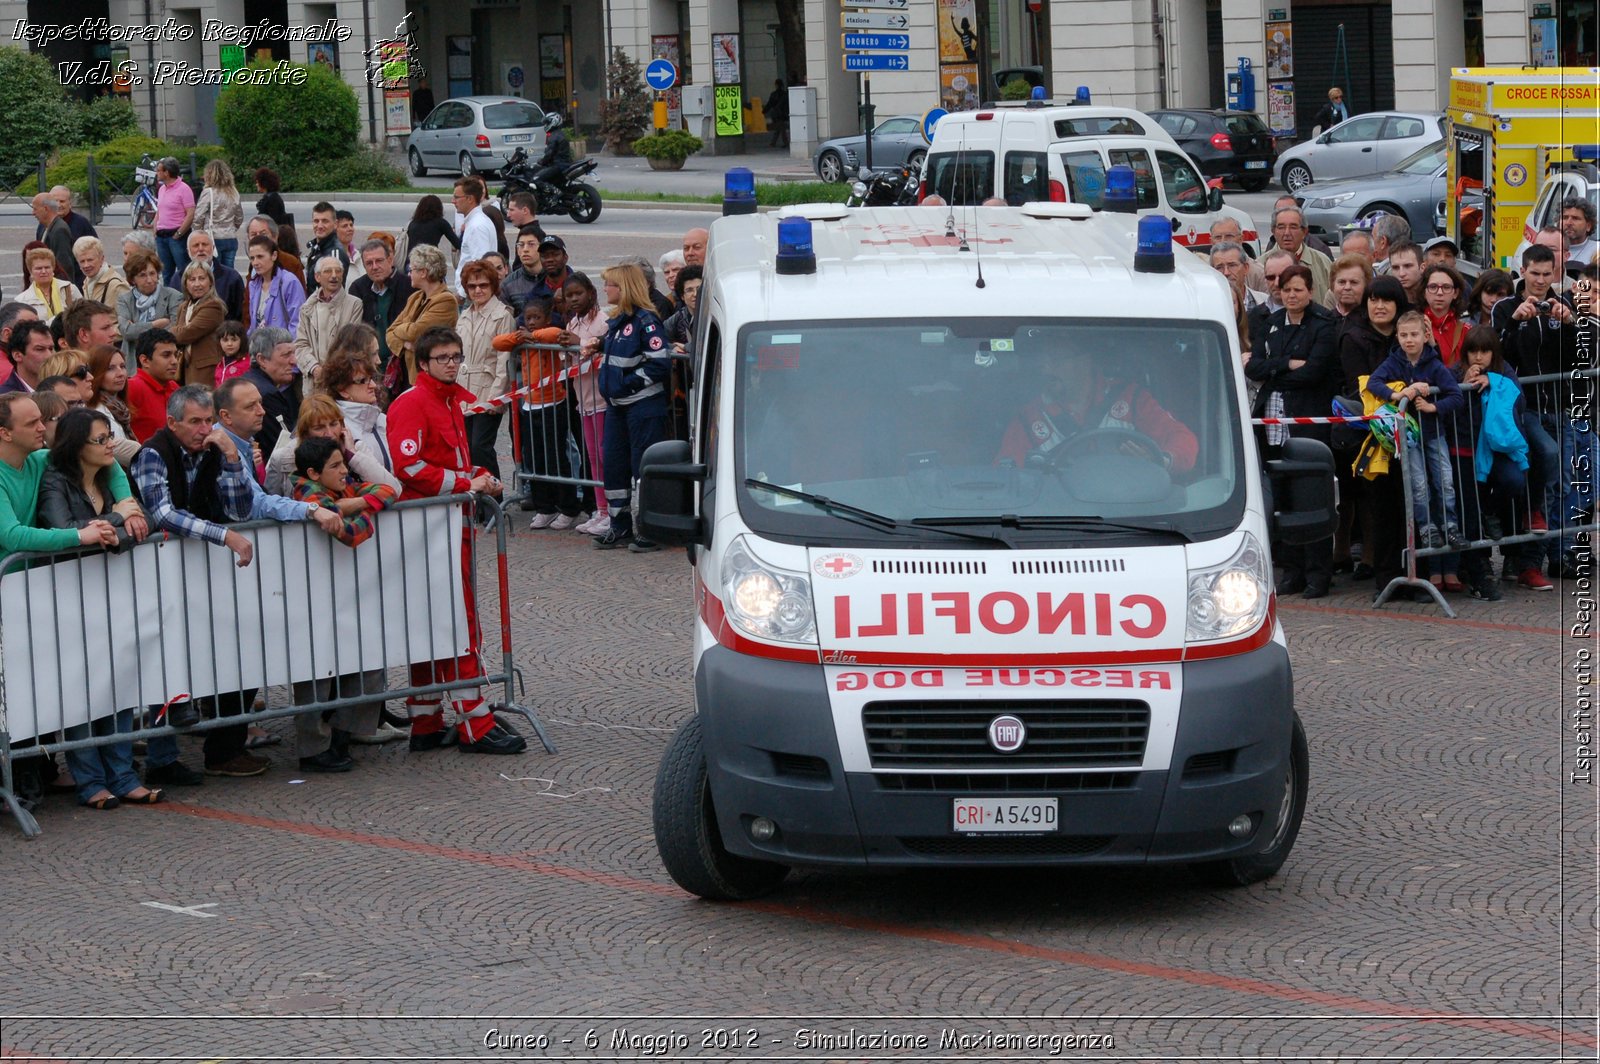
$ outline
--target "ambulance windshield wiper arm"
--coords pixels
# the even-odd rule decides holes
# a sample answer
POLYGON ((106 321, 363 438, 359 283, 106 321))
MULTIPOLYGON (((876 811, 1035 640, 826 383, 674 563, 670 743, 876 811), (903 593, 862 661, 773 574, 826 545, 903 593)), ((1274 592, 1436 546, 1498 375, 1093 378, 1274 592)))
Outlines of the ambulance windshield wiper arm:
POLYGON ((1116 521, 1093 515, 1022 516, 1016 515, 992 516, 928 517, 912 519, 910 523, 917 526, 937 527, 945 525, 994 525, 1022 530, 1031 529, 1076 529, 1139 532, 1173 537, 1184 542, 1193 542, 1193 536, 1168 522, 1132 522, 1116 521))
MULTIPOLYGON (((890 532, 906 532, 907 524, 891 517, 817 494, 754 478, 746 478, 744 483, 747 488, 760 489, 808 503, 841 517, 890 532)), ((988 535, 928 525, 913 521, 913 525, 953 537, 996 545, 1010 549, 1014 545, 997 535, 988 535)))

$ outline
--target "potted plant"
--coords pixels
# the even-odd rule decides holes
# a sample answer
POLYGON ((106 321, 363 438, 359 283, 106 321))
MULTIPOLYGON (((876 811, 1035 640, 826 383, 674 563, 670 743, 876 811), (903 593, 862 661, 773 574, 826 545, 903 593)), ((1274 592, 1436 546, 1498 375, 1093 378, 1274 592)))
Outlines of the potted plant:
POLYGON ((636 155, 647 158, 653 170, 681 170, 687 157, 701 150, 705 144, 701 139, 683 130, 661 130, 633 141, 631 147, 636 155))

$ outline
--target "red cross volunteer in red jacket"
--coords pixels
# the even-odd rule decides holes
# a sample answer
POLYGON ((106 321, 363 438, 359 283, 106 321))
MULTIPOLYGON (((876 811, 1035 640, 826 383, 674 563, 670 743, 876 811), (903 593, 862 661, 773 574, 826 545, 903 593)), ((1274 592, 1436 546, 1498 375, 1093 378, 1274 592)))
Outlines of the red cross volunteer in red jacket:
MULTIPOLYGON (((455 382, 464 360, 462 339, 454 330, 434 327, 419 337, 414 348, 418 371, 416 385, 396 399, 387 412, 388 442, 406 496, 468 495, 472 493, 500 496, 501 482, 488 471, 471 463, 461 404, 476 398, 455 382)), ((474 599, 469 524, 463 531, 461 562, 470 649, 462 657, 412 665, 411 678, 414 686, 461 681, 462 687, 448 692, 457 717, 461 751, 475 753, 514 754, 526 749, 526 739, 497 720, 482 696, 481 634, 474 599)), ((450 741, 443 714, 443 695, 436 694, 408 699, 412 724, 410 746, 413 751, 437 749, 450 741)))

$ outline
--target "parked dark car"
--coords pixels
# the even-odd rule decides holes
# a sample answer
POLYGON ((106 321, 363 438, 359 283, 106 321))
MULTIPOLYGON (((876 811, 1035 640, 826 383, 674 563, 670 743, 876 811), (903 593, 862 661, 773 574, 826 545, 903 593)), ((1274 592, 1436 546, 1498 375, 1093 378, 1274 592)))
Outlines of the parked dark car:
POLYGON ((1221 177, 1234 180, 1247 192, 1259 191, 1267 186, 1273 175, 1278 154, 1271 132, 1258 117, 1250 113, 1219 110, 1157 110, 1148 112, 1193 158, 1207 177, 1221 177))

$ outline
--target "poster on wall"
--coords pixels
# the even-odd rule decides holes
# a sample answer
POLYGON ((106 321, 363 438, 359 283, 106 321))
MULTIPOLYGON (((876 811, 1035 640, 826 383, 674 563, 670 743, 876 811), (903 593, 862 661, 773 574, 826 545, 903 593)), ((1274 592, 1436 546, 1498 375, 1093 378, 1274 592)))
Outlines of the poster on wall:
POLYGON ((715 123, 715 136, 720 137, 740 136, 743 132, 743 120, 742 87, 738 85, 717 85, 714 89, 715 123))
POLYGON ((977 20, 975 0, 938 0, 937 26, 939 34, 939 63, 976 64, 980 53, 980 45, 977 33, 977 20))
POLYGON ((1535 67, 1559 66, 1559 56, 1556 18, 1534 18, 1529 20, 1530 30, 1530 60, 1535 67))
POLYGON ((386 88, 384 92, 384 118, 386 135, 401 136, 408 135, 412 130, 410 92, 406 89, 386 88))
POLYGON ((978 69, 976 64, 959 63, 955 64, 942 64, 940 68, 940 106, 947 111, 960 111, 976 109, 979 103, 978 82, 978 69))
POLYGON ((567 93, 566 66, 566 40, 562 34, 546 34, 538 37, 539 71, 540 85, 539 94, 542 106, 545 110, 560 113, 565 112, 567 93))
POLYGON ((1280 136, 1289 136, 1295 133, 1296 127, 1294 86, 1291 82, 1269 83, 1267 98, 1267 115, 1269 128, 1273 134, 1280 136))
POLYGON ((713 84, 719 86, 740 84, 741 80, 740 74, 739 35, 730 33, 712 35, 712 62, 713 84))
POLYGON ((447 36, 447 68, 448 92, 451 97, 469 95, 473 94, 473 37, 469 35, 447 36))
POLYGON ((333 42, 324 42, 314 41, 308 43, 308 64, 321 64, 335 71, 339 70, 337 44, 333 42))
POLYGON ((682 94, 680 86, 688 80, 688 72, 681 60, 680 40, 676 35, 657 35, 652 37, 652 58, 665 59, 673 64, 679 71, 678 85, 660 94, 667 106, 667 128, 674 129, 682 128, 682 94))
POLYGON ((1266 24, 1266 39, 1265 46, 1267 75, 1268 79, 1287 79, 1293 77, 1292 24, 1287 22, 1275 22, 1266 24))

